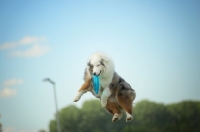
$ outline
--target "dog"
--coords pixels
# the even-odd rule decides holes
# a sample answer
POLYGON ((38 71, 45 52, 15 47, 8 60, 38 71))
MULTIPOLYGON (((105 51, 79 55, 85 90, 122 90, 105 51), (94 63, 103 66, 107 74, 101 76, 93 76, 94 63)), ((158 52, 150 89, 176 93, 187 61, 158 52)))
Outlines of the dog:
MULTIPOLYGON (((95 94, 94 90, 92 90, 93 95, 97 97, 97 98, 101 98, 101 103, 102 107, 106 107, 108 97, 112 94, 111 93, 109 89, 109 86, 112 80, 114 73, 114 64, 111 58, 106 55, 105 53, 101 52, 97 52, 93 54, 92 54, 87 63, 87 66, 85 70, 84 79, 86 83, 83 85, 89 85, 92 77, 92 75, 99 76, 100 82, 100 89, 98 94, 95 94)), ((75 96, 74 102, 77 102, 84 93, 88 91, 89 90, 85 89, 85 86, 82 86, 79 90, 76 97, 75 96)))
POLYGON ((78 101, 82 95, 88 91, 92 92, 92 94, 98 98, 100 98, 102 106, 106 108, 107 111, 113 115, 112 121, 114 122, 122 118, 122 111, 123 109, 126 114, 126 120, 127 122, 132 120, 133 116, 132 115, 132 110, 133 108, 132 103, 134 100, 136 96, 136 94, 129 84, 114 71, 114 65, 111 59, 105 56, 105 54, 99 53, 94 53, 89 59, 87 67, 85 70, 84 77, 84 83, 78 91, 78 93, 74 100, 74 103, 78 101), (93 88, 92 79, 92 74, 95 75, 99 76, 104 81, 103 84, 101 79, 100 84, 100 90, 98 94, 95 93, 93 88), (110 77, 112 77, 111 81, 110 77), (102 102, 102 100, 104 101, 106 102, 102 102), (106 74, 107 78, 105 76, 106 74), (109 66, 108 68, 106 67, 109 66))

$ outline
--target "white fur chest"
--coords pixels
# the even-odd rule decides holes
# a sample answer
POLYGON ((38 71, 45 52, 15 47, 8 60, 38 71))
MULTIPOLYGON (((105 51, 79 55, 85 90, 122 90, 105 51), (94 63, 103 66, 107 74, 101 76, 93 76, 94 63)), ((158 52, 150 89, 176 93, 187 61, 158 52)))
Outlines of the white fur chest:
POLYGON ((113 76, 114 75, 105 77, 100 76, 100 84, 103 89, 107 87, 108 87, 112 80, 113 76))

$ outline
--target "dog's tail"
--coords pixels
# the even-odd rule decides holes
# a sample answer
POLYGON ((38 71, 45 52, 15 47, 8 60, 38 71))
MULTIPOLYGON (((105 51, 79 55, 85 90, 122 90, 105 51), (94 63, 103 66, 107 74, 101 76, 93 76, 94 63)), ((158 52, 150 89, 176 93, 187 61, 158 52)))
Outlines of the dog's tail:
POLYGON ((125 100, 134 101, 135 97, 136 97, 136 93, 135 90, 132 89, 130 85, 126 82, 125 81, 120 83, 119 83, 117 87, 116 95, 116 99, 118 99, 118 97, 121 97, 125 99, 125 100))
POLYGON ((134 89, 131 93, 131 100, 134 101, 136 97, 136 93, 134 89))

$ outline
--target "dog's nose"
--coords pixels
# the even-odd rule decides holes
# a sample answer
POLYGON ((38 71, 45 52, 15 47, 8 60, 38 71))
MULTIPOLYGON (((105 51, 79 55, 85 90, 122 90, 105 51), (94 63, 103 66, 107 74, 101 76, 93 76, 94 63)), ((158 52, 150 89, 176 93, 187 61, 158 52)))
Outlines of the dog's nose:
POLYGON ((96 75, 96 72, 94 72, 93 75, 96 75))

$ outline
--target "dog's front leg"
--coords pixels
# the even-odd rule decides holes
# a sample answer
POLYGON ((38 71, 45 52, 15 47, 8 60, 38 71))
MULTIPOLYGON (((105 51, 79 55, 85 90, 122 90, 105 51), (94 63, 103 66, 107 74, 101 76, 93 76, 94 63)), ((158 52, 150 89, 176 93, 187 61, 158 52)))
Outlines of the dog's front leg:
POLYGON ((108 97, 112 94, 111 93, 109 89, 109 87, 108 87, 104 88, 104 89, 101 96, 101 103, 102 107, 106 107, 107 103, 107 101, 108 97))
POLYGON ((82 95, 86 92, 90 90, 91 80, 92 79, 90 79, 86 81, 81 87, 78 91, 78 92, 74 100, 74 102, 75 102, 79 101, 82 95))

